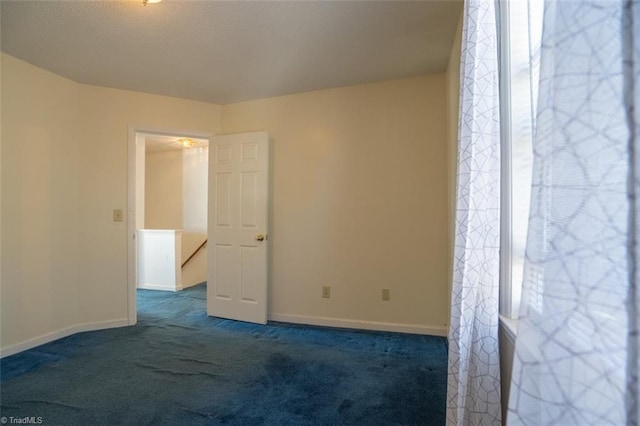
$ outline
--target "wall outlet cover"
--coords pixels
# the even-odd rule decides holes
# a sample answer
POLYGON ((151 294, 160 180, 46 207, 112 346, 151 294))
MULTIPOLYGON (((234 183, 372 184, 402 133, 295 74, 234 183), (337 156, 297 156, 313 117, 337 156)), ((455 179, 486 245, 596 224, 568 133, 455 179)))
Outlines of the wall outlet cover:
POLYGON ((322 297, 325 298, 330 298, 331 288, 330 286, 323 286, 322 289, 322 297))
POLYGON ((116 222, 122 222, 123 220, 123 213, 122 209, 114 209, 113 212, 113 221, 116 222))
POLYGON ((390 299, 390 289, 382 289, 382 300, 385 301, 389 301, 390 299))

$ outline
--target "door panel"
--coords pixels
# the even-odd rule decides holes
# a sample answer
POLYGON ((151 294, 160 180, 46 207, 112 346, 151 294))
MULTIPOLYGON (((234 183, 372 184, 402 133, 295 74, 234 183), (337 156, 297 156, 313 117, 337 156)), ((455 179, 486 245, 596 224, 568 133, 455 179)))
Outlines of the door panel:
POLYGON ((229 244, 221 244, 215 243, 214 248, 215 263, 213 262, 215 277, 214 282, 217 284, 213 286, 215 290, 215 297, 227 300, 232 299, 234 275, 232 265, 233 267, 233 247, 229 244))
POLYGON ((257 263, 259 254, 257 247, 243 246, 241 248, 241 298, 243 302, 256 303, 259 299, 259 287, 260 281, 256 274, 258 267, 257 263))
POLYGON ((258 185, 258 174, 254 172, 244 172, 242 175, 242 198, 241 209, 242 227, 245 228, 257 229, 257 214, 256 210, 258 185))
POLYGON ((219 227, 224 227, 229 228, 231 225, 231 192, 232 174, 230 173, 220 172, 215 174, 217 196, 215 200, 216 204, 216 225, 219 227))
POLYGON ((208 315, 258 323, 266 323, 267 295, 267 270, 268 178, 269 152, 267 132, 252 133, 220 136, 213 138, 214 149, 210 149, 210 190, 209 223, 215 225, 209 227, 209 240, 214 248, 209 254, 209 263, 207 305, 208 315))

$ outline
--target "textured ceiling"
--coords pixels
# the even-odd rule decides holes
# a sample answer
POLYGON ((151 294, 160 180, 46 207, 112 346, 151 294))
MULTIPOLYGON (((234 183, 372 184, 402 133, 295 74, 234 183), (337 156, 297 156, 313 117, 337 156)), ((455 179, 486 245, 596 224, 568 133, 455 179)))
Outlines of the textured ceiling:
POLYGON ((461 11, 462 1, 261 1, 169 1, 143 6, 141 0, 119 1, 16 1, 2 0, 1 5, 1 47, 4 52, 81 83, 167 95, 222 104, 307 91, 445 71, 461 11))

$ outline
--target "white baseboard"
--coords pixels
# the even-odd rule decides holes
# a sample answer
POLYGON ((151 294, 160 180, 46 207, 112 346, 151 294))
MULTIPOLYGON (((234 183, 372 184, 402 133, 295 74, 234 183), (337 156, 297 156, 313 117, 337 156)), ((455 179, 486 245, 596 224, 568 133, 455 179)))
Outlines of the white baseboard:
MULTIPOLYGON (((357 320, 336 318, 272 313, 268 315, 269 320, 276 321, 310 325, 367 330, 395 332, 440 336, 447 336, 447 327, 432 327, 420 325, 357 320)), ((128 319, 121 319, 75 325, 55 331, 0 349, 0 358, 8 356, 81 332, 91 331, 128 326, 128 319)))
POLYGON ((12 355, 68 336, 82 332, 91 331, 127 326, 130 324, 126 318, 121 320, 113 320, 91 323, 86 323, 63 328, 63 329, 47 333, 43 335, 0 349, 0 358, 12 355))
POLYGON ((186 285, 183 283, 181 288, 182 290, 206 283, 206 281, 199 281, 201 282, 197 282, 186 285))
POLYGON ((332 327, 378 331, 397 332, 404 333, 439 336, 447 336, 448 330, 446 327, 434 327, 412 324, 393 323, 347 319, 286 314, 269 313, 268 319, 274 321, 287 322, 291 323, 332 327))
POLYGON ((181 290, 184 288, 181 286, 175 286, 177 287, 168 286, 153 284, 138 284, 137 288, 140 289, 148 290, 167 291, 176 292, 181 290))

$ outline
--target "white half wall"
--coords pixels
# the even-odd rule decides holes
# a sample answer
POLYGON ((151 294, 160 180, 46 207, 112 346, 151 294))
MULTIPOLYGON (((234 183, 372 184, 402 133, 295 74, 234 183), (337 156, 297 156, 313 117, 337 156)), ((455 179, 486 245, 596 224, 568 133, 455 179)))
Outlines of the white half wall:
POLYGON ((182 289, 181 257, 182 235, 182 230, 154 229, 137 230, 138 263, 137 274, 138 288, 143 289, 171 291, 178 291, 182 289))

